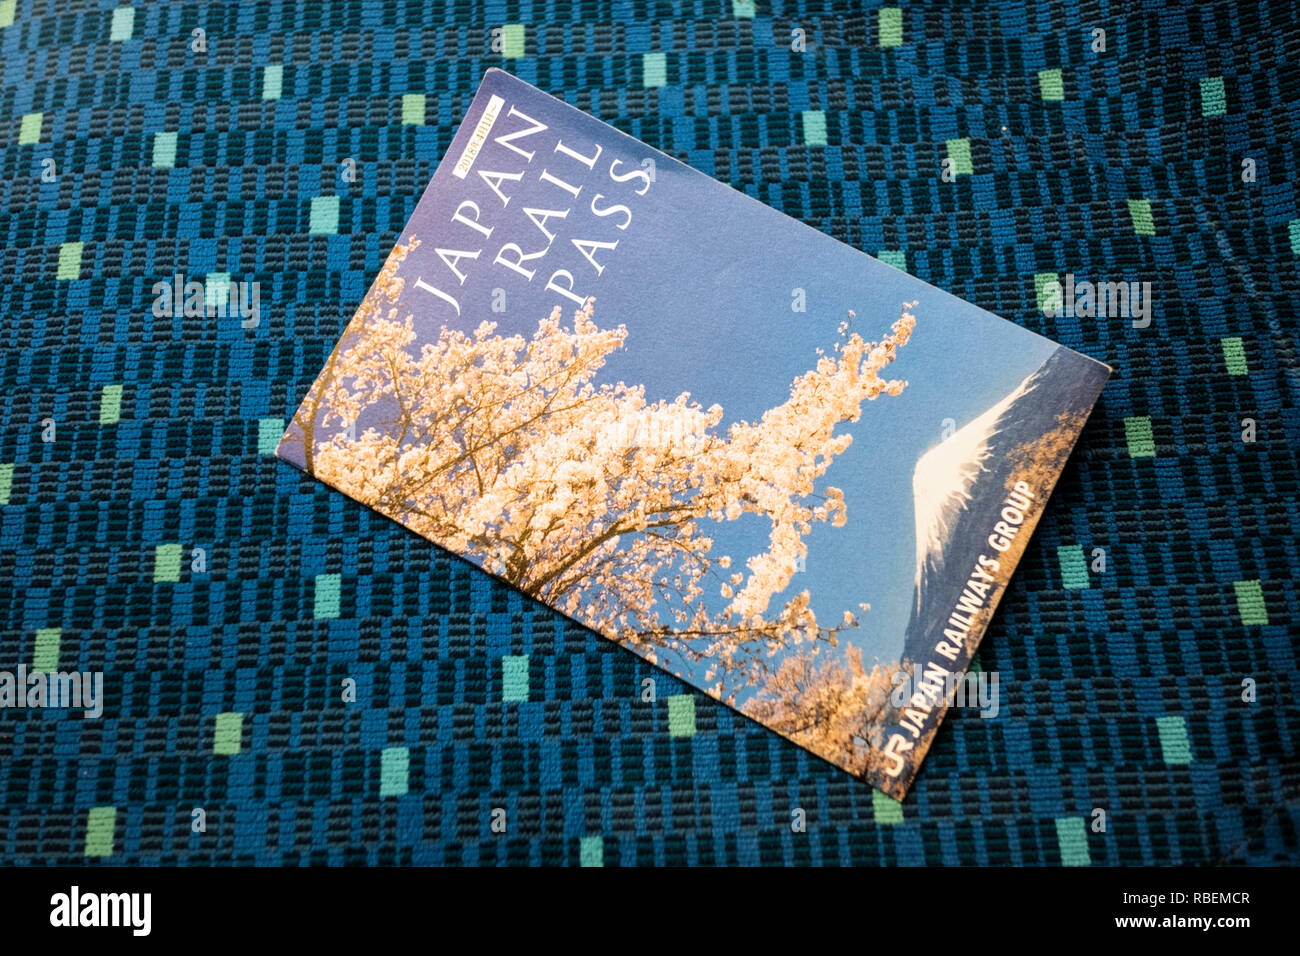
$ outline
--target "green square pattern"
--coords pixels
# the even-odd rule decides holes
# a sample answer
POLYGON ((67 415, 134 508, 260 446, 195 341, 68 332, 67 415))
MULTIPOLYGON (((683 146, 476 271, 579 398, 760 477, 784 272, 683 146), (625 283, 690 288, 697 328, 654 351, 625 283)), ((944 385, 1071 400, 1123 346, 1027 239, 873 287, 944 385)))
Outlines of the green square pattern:
POLYGON ((18 141, 19 145, 31 145, 40 141, 43 124, 43 112, 38 112, 23 115, 21 119, 18 141))
POLYGON ((279 100, 282 94, 283 76, 283 64, 273 64, 265 67, 263 74, 263 82, 262 99, 267 100, 279 100))
POLYGON ((421 93, 409 93, 402 96, 401 114, 403 125, 424 125, 426 116, 426 95, 421 93))
POLYGON ((204 299, 205 307, 211 310, 223 309, 229 304, 229 290, 231 277, 228 272, 214 272, 206 275, 204 281, 204 299))
POLYGON ((903 250, 879 250, 876 255, 879 260, 901 271, 907 271, 907 263, 906 252, 903 250))
POLYGON ((1058 558, 1061 570, 1063 588, 1068 589, 1082 589, 1090 587, 1089 571, 1087 561, 1081 545, 1067 545, 1058 547, 1058 558))
POLYGON ((1039 70, 1038 77, 1041 98, 1045 101, 1059 102, 1064 100, 1063 74, 1059 68, 1039 70))
POLYGON ((408 748, 395 746, 386 748, 381 752, 380 783, 379 797, 403 796, 409 792, 409 779, 410 753, 408 748))
POLYGON ((117 424, 120 420, 123 395, 123 386, 119 384, 112 384, 103 387, 101 394, 99 419, 100 425, 110 425, 117 424))
POLYGON ((806 144, 812 146, 825 146, 827 142, 827 125, 825 113, 819 110, 802 111, 803 138, 806 144))
POLYGON ((57 274, 56 278, 61 281, 76 280, 80 278, 81 262, 85 243, 78 241, 63 243, 60 248, 57 274))
POLYGON ((903 16, 901 8, 895 7, 883 7, 878 12, 879 47, 884 48, 899 47, 903 42, 904 31, 903 26, 903 16))
POLYGON ((1183 765, 1190 764, 1192 760, 1191 750, 1184 717, 1175 715, 1156 718, 1157 730, 1165 763, 1172 765, 1183 765))
POLYGON ((901 802, 879 790, 872 789, 872 795, 874 819, 877 825, 892 825, 904 822, 904 816, 901 802))
POLYGON ((314 616, 318 618, 338 618, 340 613, 341 579, 339 574, 326 573, 317 575, 315 579, 314 616))
POLYGON ((756 5, 755 0, 733 0, 733 16, 738 19, 743 18, 754 18, 756 13, 756 5))
POLYGON ((1139 235, 1152 236, 1156 235, 1151 205, 1149 199, 1128 199, 1127 203, 1135 234, 1139 235))
POLYGON ((182 547, 178 542, 156 545, 154 564, 154 582, 161 582, 176 583, 180 581, 182 547))
POLYGON ((89 857, 107 857, 113 855, 116 818, 116 808, 112 806, 92 807, 87 814, 86 834, 84 856, 89 857))
POLYGON ((178 133, 174 131, 161 131, 155 134, 153 145, 152 165, 156 168, 174 168, 177 146, 178 133))
POLYGON ((946 149, 948 158, 952 161, 952 171, 958 175, 969 175, 973 173, 973 165, 969 138, 959 138, 946 141, 946 149))
POLYGON ((1079 817, 1056 818, 1055 823, 1062 866, 1087 866, 1091 864, 1088 848, 1088 833, 1086 821, 1079 817))
POLYGON ((643 87, 648 88, 663 87, 667 81, 667 73, 666 54, 662 52, 651 52, 643 55, 643 87))
POLYGON ((667 697, 668 721, 668 730, 671 737, 678 738, 690 738, 696 733, 695 716, 695 704, 693 695, 685 694, 667 697))
POLYGON ((509 59, 523 57, 525 52, 526 33, 525 24, 517 23, 505 24, 502 29, 503 47, 502 53, 503 57, 509 59))
POLYGON ((110 42, 121 42, 130 38, 133 33, 135 11, 133 7, 126 6, 113 9, 110 32, 110 42))
POLYGON ((285 429, 285 420, 278 418, 264 418, 259 420, 258 429, 258 452, 262 455, 274 455, 285 429))
POLYGON ((603 836, 597 835, 580 838, 579 844, 579 861, 581 867, 603 867, 604 849, 603 836))
POLYGON ((1226 369, 1228 374, 1234 376, 1240 376, 1249 374, 1248 364, 1245 352, 1243 339, 1239 337, 1226 337, 1221 340, 1222 350, 1226 369))
POLYGON ((1269 624, 1268 612, 1262 589, 1262 582, 1258 579, 1234 581, 1234 589, 1239 614, 1243 625, 1248 626, 1260 626, 1269 624))
POLYGON ((1204 117, 1222 116, 1226 114, 1226 93, 1223 76, 1217 76, 1200 78, 1201 103, 1202 113, 1204 117))
POLYGON ((309 230, 311 234, 333 234, 338 232, 339 208, 339 196, 319 196, 313 198, 311 204, 309 230))
POLYGON ((0 465, 0 506, 9 505, 12 490, 14 467, 14 463, 4 463, 0 465))
POLYGON ((243 714, 239 712, 224 712, 216 715, 214 726, 214 735, 213 750, 214 754, 227 756, 239 754, 242 744, 243 714))
POLYGON ((1128 449, 1131 457, 1135 458, 1144 457, 1155 457, 1156 453, 1151 419, 1146 416, 1126 417, 1124 421, 1128 449))
POLYGON ((1053 312, 1059 312, 1063 307, 1063 291, 1058 272, 1050 273, 1035 273, 1034 278, 1034 284, 1038 311, 1046 311, 1050 308, 1053 312))
POLYGON ((61 629, 56 627, 40 629, 36 630, 33 650, 31 668, 33 672, 53 673, 58 670, 60 648, 61 642, 61 629))
POLYGON ((16 0, 0 0, 0 28, 8 27, 13 24, 15 16, 16 4, 16 0))
POLYGON ((502 656, 502 700, 508 702, 520 702, 529 700, 529 655, 513 656, 502 656))
POLYGON ((1288 226, 1290 247, 1293 254, 1300 255, 1300 217, 1289 222, 1288 226))

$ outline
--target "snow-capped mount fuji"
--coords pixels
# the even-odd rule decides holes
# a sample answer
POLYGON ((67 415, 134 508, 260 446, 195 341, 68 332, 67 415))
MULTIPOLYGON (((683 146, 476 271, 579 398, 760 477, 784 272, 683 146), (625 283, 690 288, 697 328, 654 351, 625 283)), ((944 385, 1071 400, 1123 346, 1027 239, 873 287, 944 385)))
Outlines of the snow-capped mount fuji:
POLYGON ((1038 387, 1035 373, 1024 380, 1017 389, 922 455, 918 460, 913 476, 916 555, 914 611, 920 610, 921 597, 931 589, 933 581, 943 574, 950 552, 950 545, 965 517, 978 503, 975 492, 992 484, 987 478, 996 468, 995 452, 1006 432, 1008 413, 1020 399, 1038 387))
MULTIPOLYGON (((904 639, 903 658, 915 663, 929 660, 981 554, 1002 559, 997 578, 1001 586, 1009 579, 1019 548, 1001 555, 989 543, 1013 482, 1027 476, 1036 496, 1031 518, 1036 520, 1110 371, 1105 365, 1060 348, 1002 399, 919 457, 913 476, 916 544, 915 582, 911 614, 904 639)), ((971 634, 966 651, 971 654, 980 634, 971 634)), ((965 658, 948 666, 965 667, 965 658)), ((1032 523, 1022 533, 1026 539, 1032 531, 1032 523)))

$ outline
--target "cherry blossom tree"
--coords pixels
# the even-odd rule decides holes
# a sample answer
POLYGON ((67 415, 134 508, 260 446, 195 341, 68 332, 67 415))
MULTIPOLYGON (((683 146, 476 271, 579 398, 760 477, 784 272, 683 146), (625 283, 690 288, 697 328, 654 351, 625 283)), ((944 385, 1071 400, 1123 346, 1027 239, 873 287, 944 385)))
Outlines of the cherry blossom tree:
POLYGON ((767 678, 759 692, 742 704, 743 712, 836 765, 861 776, 883 763, 880 748, 884 727, 897 715, 890 701, 897 679, 911 670, 906 660, 894 665, 875 664, 869 671, 863 664, 860 649, 847 644, 840 655, 826 656, 819 645, 784 657, 767 678))
POLYGON ((916 324, 908 302, 886 338, 871 343, 841 324, 838 341, 790 385, 789 399, 764 413, 760 421, 725 424, 721 406, 702 407, 687 394, 649 401, 643 386, 595 381, 606 358, 626 341, 626 327, 599 328, 591 299, 565 325, 558 307, 529 336, 498 334, 496 324, 485 320, 470 332, 443 326, 436 338, 418 335, 396 272, 418 239, 396 247, 293 421, 284 442, 298 445, 305 470, 449 549, 479 560, 491 572, 654 661, 703 666, 713 695, 732 701, 737 690, 762 686, 778 653, 813 642, 835 644, 839 631, 857 625, 856 608, 830 624, 817 621, 807 589, 778 600, 792 580, 814 523, 842 526, 848 517, 843 492, 820 479, 853 439, 838 427, 859 420, 865 402, 902 392, 906 382, 882 377, 916 324), (756 515, 767 524, 767 548, 738 562, 716 550, 710 527, 756 515))

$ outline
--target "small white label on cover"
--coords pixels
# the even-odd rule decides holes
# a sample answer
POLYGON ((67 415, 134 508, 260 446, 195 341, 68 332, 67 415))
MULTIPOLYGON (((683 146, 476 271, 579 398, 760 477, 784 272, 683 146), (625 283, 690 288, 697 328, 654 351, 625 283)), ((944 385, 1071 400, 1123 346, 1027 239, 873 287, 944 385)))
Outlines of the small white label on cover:
POLYGON ((492 95, 482 116, 474 130, 453 171, 454 176, 464 179, 486 140, 504 103, 503 97, 492 95))

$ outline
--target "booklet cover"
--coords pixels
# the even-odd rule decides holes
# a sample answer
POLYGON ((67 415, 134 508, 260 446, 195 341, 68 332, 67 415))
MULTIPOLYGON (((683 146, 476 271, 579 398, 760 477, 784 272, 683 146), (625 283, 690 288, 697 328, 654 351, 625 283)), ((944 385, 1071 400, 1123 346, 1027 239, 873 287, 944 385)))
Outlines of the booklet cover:
POLYGON ((1110 370, 801 224, 495 68, 486 74, 467 116, 388 259, 278 445, 278 456, 642 656, 896 798, 904 796, 947 709, 963 690, 962 677, 1110 370))

